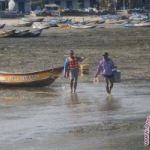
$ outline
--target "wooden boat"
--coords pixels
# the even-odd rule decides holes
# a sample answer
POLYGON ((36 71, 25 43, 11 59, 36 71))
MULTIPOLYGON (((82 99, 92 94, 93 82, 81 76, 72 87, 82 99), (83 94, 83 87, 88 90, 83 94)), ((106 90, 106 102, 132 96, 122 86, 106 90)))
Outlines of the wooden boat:
POLYGON ((36 29, 47 29, 51 27, 50 24, 49 24, 45 22, 34 22, 32 25, 33 28, 36 29))
POLYGON ((82 25, 76 24, 78 25, 71 25, 72 28, 81 29, 86 29, 95 28, 97 26, 93 25, 82 25))
POLYGON ((10 37, 14 35, 16 30, 17 29, 12 29, 14 30, 2 31, 0 34, 1 39, 2 38, 5 37, 10 37))
POLYGON ((16 31, 14 35, 11 36, 15 37, 24 37, 29 31, 29 29, 24 29, 26 30, 20 30, 16 31))
POLYGON ((140 23, 126 23, 122 25, 125 27, 149 27, 150 26, 150 22, 142 22, 140 23))
POLYGON ((28 22, 41 22, 45 19, 43 18, 22 18, 23 21, 28 22))
POLYGON ((26 23, 21 23, 15 24, 12 26, 17 27, 28 27, 32 25, 32 22, 24 22, 26 23))
POLYGON ((59 68, 55 68, 47 70, 40 71, 28 73, 17 73, 13 74, 15 73, 0 72, 0 86, 15 87, 37 87, 48 86, 54 82, 58 77, 61 73, 64 67, 57 67, 59 68))
POLYGON ((40 29, 33 31, 29 31, 28 33, 23 36, 24 37, 36 37, 40 36, 43 30, 44 29, 40 29))
POLYGON ((58 23, 57 26, 61 28, 70 28, 70 25, 68 24, 62 23, 58 23))
POLYGON ((0 29, 3 29, 5 25, 6 24, 0 24, 0 29))

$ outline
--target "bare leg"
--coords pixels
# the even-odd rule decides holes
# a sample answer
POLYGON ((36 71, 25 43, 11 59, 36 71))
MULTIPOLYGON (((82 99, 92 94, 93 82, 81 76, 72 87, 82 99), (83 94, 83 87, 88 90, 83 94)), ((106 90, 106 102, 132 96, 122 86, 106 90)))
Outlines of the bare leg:
POLYGON ((74 84, 74 94, 76 91, 77 85, 77 81, 75 81, 74 84))
POLYGON ((74 83, 74 93, 76 93, 77 84, 78 76, 79 72, 78 71, 75 75, 75 76, 74 80, 75 78, 74 83))
POLYGON ((71 93, 73 90, 73 81, 75 80, 71 79, 70 81, 70 85, 71 93))
POLYGON ((113 82, 114 84, 113 79, 114 78, 110 78, 109 80, 110 84, 110 91, 109 89, 111 95, 111 91, 113 87, 113 82))
POLYGON ((110 94, 109 85, 109 79, 105 78, 104 81, 105 79, 106 86, 106 90, 108 94, 110 94))

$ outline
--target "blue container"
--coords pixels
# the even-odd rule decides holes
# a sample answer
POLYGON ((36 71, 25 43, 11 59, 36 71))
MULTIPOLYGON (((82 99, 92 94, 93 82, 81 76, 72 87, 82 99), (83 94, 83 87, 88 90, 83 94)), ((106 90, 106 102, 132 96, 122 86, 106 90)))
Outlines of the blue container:
POLYGON ((115 69, 111 70, 113 71, 113 77, 114 83, 117 83, 121 82, 121 72, 119 70, 115 69))

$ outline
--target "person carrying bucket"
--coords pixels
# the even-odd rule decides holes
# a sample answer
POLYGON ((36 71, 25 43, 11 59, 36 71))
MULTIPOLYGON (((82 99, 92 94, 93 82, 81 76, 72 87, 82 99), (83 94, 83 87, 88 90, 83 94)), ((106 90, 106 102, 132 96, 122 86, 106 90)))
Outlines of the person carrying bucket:
POLYGON ((111 94, 111 90, 112 90, 114 82, 113 79, 113 69, 117 67, 118 66, 114 66, 114 62, 108 57, 108 52, 104 52, 106 53, 103 53, 103 59, 101 60, 100 61, 96 71, 95 78, 96 78, 99 73, 102 72, 102 77, 103 75, 106 85, 106 90, 108 94, 111 94))
POLYGON ((66 58, 64 65, 64 77, 66 78, 70 76, 70 84, 71 92, 76 92, 77 84, 78 77, 79 73, 79 66, 78 62, 82 62, 85 58, 78 57, 74 56, 74 52, 75 51, 71 50, 69 52, 69 56, 70 57, 66 58))

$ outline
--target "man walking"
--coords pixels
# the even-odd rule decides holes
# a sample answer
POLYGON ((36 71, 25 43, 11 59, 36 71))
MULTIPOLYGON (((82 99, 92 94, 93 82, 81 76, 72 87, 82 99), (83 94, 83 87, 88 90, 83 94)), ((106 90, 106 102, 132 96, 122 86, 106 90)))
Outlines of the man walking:
POLYGON ((101 60, 100 61, 96 72, 95 79, 99 73, 102 72, 102 77, 103 75, 106 85, 106 90, 108 94, 111 94, 111 91, 113 87, 114 82, 113 79, 113 74, 112 69, 113 69, 117 66, 114 66, 114 62, 108 57, 108 52, 104 52, 106 53, 103 53, 103 59, 101 60))
POLYGON ((79 66, 78 62, 83 62, 81 61, 85 60, 79 57, 74 56, 74 52, 75 51, 71 50, 69 52, 69 56, 70 57, 66 58, 64 65, 64 75, 65 79, 67 77, 67 73, 69 72, 70 80, 70 84, 71 92, 76 92, 77 84, 78 77, 79 71, 79 66))

